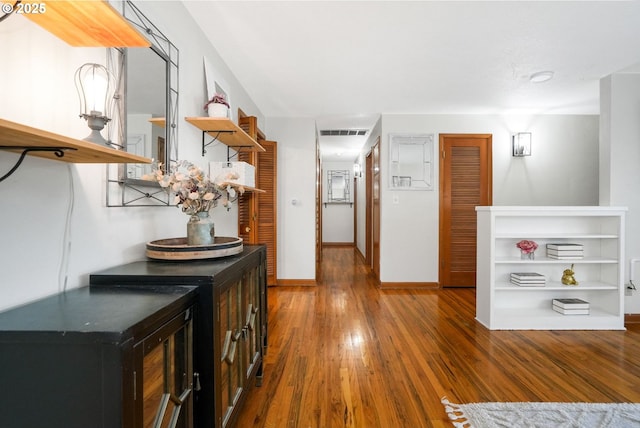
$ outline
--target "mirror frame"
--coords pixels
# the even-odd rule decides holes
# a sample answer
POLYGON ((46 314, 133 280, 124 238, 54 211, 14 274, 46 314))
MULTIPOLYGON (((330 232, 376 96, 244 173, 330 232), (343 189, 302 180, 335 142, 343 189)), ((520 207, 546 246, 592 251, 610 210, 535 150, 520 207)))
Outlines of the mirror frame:
MULTIPOLYGON (((165 145, 165 158, 153 160, 166 166, 177 159, 178 147, 178 113, 179 51, 167 37, 129 0, 121 2, 121 13, 126 20, 147 37, 151 44, 150 48, 166 62, 166 70, 165 145)), ((127 177, 127 164, 107 165, 107 183, 106 202, 108 207, 143 206, 166 206, 170 205, 169 195, 155 182, 127 177)), ((126 89, 127 73, 127 56, 130 50, 126 48, 112 48, 108 50, 107 67, 117 78, 118 86, 116 100, 116 111, 112 115, 113 119, 109 124, 109 134, 116 130, 120 149, 127 151, 127 93, 126 89)))

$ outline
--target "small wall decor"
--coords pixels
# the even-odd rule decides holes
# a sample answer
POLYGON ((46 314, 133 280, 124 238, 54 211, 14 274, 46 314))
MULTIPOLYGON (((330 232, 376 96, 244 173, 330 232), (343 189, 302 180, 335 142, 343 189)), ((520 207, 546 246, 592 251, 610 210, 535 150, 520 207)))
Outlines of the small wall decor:
POLYGON ((396 190, 433 190, 433 182, 434 134, 389 134, 390 151, 389 162, 390 178, 389 188, 396 190))
POLYGON ((512 157, 518 157, 531 156, 531 149, 532 133, 517 133, 512 135, 512 157))
POLYGON ((348 170, 329 170, 327 173, 327 182, 328 186, 327 191, 327 203, 351 203, 350 188, 350 175, 348 170))

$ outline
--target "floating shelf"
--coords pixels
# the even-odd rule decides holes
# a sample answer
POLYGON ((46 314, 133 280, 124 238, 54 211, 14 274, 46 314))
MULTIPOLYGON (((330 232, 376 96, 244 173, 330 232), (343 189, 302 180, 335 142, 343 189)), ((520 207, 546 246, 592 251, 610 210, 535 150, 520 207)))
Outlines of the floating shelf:
POLYGON ((245 131, 229 119, 225 118, 199 117, 186 117, 185 120, 194 126, 203 131, 203 156, 204 154, 206 145, 204 141, 204 135, 205 133, 211 136, 216 140, 239 151, 249 151, 266 152, 265 148, 248 135, 245 131))
POLYGON ((23 13, 24 16, 70 45, 76 47, 150 47, 151 43, 113 7, 106 1, 69 1, 60 0, 37 3, 24 3, 24 7, 34 8, 37 6, 46 8, 39 13, 23 13))
POLYGON ((16 170, 27 154, 53 160, 57 160, 72 163, 152 163, 152 159, 140 156, 123 151, 101 146, 97 144, 76 139, 5 120, 0 118, 0 150, 4 150, 21 153, 19 160, 11 170, 0 179, 1 182, 16 170))
POLYGON ((153 118, 149 119, 149 122, 153 125, 163 128, 165 128, 166 124, 166 118, 162 117, 156 117, 158 118, 153 118))
POLYGON ((235 188, 242 187, 244 188, 245 192, 258 193, 266 193, 266 191, 254 187, 242 185, 236 184, 238 183, 227 182, 223 182, 218 184, 225 187, 228 185, 230 185, 235 188))

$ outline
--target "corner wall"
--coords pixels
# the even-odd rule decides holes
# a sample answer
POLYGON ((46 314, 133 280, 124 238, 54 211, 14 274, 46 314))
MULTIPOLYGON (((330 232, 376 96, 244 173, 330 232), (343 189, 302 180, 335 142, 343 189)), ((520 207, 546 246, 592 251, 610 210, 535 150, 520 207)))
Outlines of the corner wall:
MULTIPOLYGON (((601 80, 601 162, 600 179, 601 193, 600 204, 605 205, 627 207, 625 251, 625 285, 630 281, 630 259, 640 259, 640 242, 637 238, 640 234, 640 162, 640 73, 616 73, 601 80)), ((625 313, 640 314, 640 263, 635 263, 635 285, 638 290, 625 297, 625 313)))

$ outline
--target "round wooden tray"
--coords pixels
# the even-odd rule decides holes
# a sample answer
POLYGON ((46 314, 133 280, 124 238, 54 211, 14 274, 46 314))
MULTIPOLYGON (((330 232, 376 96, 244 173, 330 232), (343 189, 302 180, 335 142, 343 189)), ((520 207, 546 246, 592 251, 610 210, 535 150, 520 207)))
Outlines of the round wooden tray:
POLYGON ((209 245, 187 245, 187 237, 165 239, 153 241, 146 244, 146 256, 153 259, 178 261, 183 260, 213 259, 241 253, 243 250, 243 242, 242 238, 232 237, 216 237, 213 244, 209 245))

